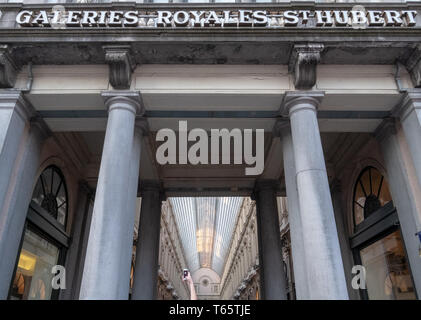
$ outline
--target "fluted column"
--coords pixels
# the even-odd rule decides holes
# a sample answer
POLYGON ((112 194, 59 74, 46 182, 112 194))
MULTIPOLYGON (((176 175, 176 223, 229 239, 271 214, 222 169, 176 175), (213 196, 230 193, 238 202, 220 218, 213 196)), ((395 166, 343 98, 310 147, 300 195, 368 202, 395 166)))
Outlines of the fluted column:
POLYGON ((108 112, 108 118, 103 150, 97 186, 90 232, 80 294, 80 299, 128 299, 128 284, 129 278, 128 273, 130 261, 127 261, 128 233, 132 234, 134 221, 130 227, 134 213, 130 212, 131 208, 128 204, 128 196, 134 197, 132 190, 138 178, 138 174, 132 174, 135 166, 134 159, 138 158, 140 147, 135 148, 135 155, 133 149, 136 114, 143 114, 139 92, 129 91, 110 91, 102 93, 108 112))
POLYGON ((308 289, 309 293, 309 299, 348 299, 346 284, 340 249, 326 169, 318 124, 317 117, 317 107, 324 94, 320 92, 308 91, 310 92, 290 92, 286 94, 282 108, 282 112, 290 117, 298 196, 299 208, 301 215, 308 289))
POLYGON ((259 258, 262 295, 262 299, 269 300, 286 300, 287 296, 286 292, 287 288, 286 278, 282 262, 282 254, 280 238, 279 222, 276 198, 276 181, 270 180, 263 180, 256 183, 255 191, 253 196, 256 202, 256 213, 258 233, 259 258))
POLYGON ((41 119, 34 119, 30 121, 29 127, 20 144, 18 153, 15 159, 15 163, 9 168, 11 175, 7 190, 0 211, 0 299, 6 299, 7 297, 14 270, 27 214, 39 165, 40 157, 42 146, 45 140, 50 134, 49 130, 41 119))
POLYGON ((160 229, 161 211, 161 206, 163 198, 159 183, 150 181, 146 181, 142 183, 141 192, 142 199, 139 229, 138 244, 136 250, 136 259, 134 277, 132 292, 132 300, 151 300, 156 299, 156 290, 157 284, 160 229))

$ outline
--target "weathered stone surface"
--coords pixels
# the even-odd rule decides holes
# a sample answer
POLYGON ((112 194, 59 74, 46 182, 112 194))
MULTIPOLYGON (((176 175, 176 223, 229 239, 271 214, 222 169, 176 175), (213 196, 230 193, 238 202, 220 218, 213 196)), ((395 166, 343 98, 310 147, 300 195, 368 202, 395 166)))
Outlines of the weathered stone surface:
POLYGON ((10 47, 7 45, 0 45, 0 88, 10 88, 14 87, 16 80, 18 69, 19 69, 14 60, 12 56, 10 47))
POLYGON ((414 86, 418 88, 421 87, 421 45, 417 45, 416 47, 408 59, 406 63, 407 70, 409 71, 411 78, 413 82, 414 86))
POLYGON ((105 56, 105 60, 109 67, 109 80, 111 85, 116 89, 126 89, 130 88, 131 80, 132 73, 135 68, 136 64, 131 54, 131 46, 113 45, 108 46, 104 46, 105 56))
POLYGON ((311 89, 315 85, 317 76, 316 75, 316 71, 317 65, 320 60, 320 53, 324 48, 323 44, 308 44, 302 45, 300 44, 293 47, 289 64, 289 71, 294 74, 294 83, 296 89, 311 89))

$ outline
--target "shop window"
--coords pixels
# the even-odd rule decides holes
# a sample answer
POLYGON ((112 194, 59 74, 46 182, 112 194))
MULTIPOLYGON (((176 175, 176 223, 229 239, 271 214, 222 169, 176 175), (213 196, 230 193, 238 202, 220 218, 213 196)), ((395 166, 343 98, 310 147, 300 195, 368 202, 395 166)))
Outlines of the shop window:
POLYGON ((65 230, 68 205, 67 190, 63 175, 59 169, 54 166, 50 166, 43 171, 38 180, 32 196, 32 200, 29 207, 21 244, 21 248, 16 260, 15 273, 11 285, 9 295, 9 299, 14 300, 44 300, 57 299, 59 294, 59 290, 52 287, 52 280, 54 276, 52 272, 54 266, 59 265, 64 266, 64 260, 69 241, 69 237, 65 230))
POLYGON ((361 173, 355 183, 353 200, 354 232, 350 239, 351 247, 353 251, 355 265, 360 265, 364 267, 366 276, 365 288, 360 288, 360 295, 362 299, 379 300, 405 300, 416 299, 415 290, 405 248, 400 229, 397 211, 393 204, 387 181, 381 173, 374 167, 367 167, 361 173))

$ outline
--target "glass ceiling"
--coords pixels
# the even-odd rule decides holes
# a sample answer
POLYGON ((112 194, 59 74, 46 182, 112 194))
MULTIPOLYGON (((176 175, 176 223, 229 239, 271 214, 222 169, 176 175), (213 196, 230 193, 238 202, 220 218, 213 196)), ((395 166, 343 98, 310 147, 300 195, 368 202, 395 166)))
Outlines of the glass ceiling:
POLYGON ((238 215, 243 201, 243 197, 177 197, 175 198, 170 198, 170 201, 178 228, 189 268, 191 272, 203 267, 210 268, 222 276, 223 269, 238 215))

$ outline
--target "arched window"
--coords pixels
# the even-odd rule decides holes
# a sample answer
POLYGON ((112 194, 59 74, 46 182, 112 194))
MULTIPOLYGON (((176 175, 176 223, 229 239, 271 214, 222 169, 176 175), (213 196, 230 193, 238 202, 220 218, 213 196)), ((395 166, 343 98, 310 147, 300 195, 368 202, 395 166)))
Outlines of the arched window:
POLYGON ((29 206, 23 236, 21 248, 16 260, 16 269, 9 294, 9 299, 18 300, 40 300, 57 299, 59 294, 59 289, 52 286, 53 268, 56 265, 64 266, 64 261, 69 242, 69 237, 65 229, 68 210, 68 205, 67 190, 64 177, 59 168, 55 166, 49 166, 42 173, 38 179, 34 189, 31 202, 29 206))
POLYGON ((355 183, 353 199, 354 234, 349 238, 354 257, 354 264, 365 267, 365 288, 361 288, 359 292, 362 299, 387 300, 416 299, 415 291, 399 226, 399 218, 391 197, 388 184, 385 178, 376 168, 369 166, 362 171, 355 183))
POLYGON ((373 213, 392 200, 390 195, 388 183, 384 177, 376 168, 369 166, 364 169, 359 176, 356 182, 354 189, 353 205, 354 211, 354 226, 359 224, 373 213))
POLYGON ((67 188, 61 171, 55 166, 49 166, 43 171, 38 180, 33 193, 32 200, 38 205, 45 210, 61 224, 66 226, 68 201, 67 196, 67 188))

